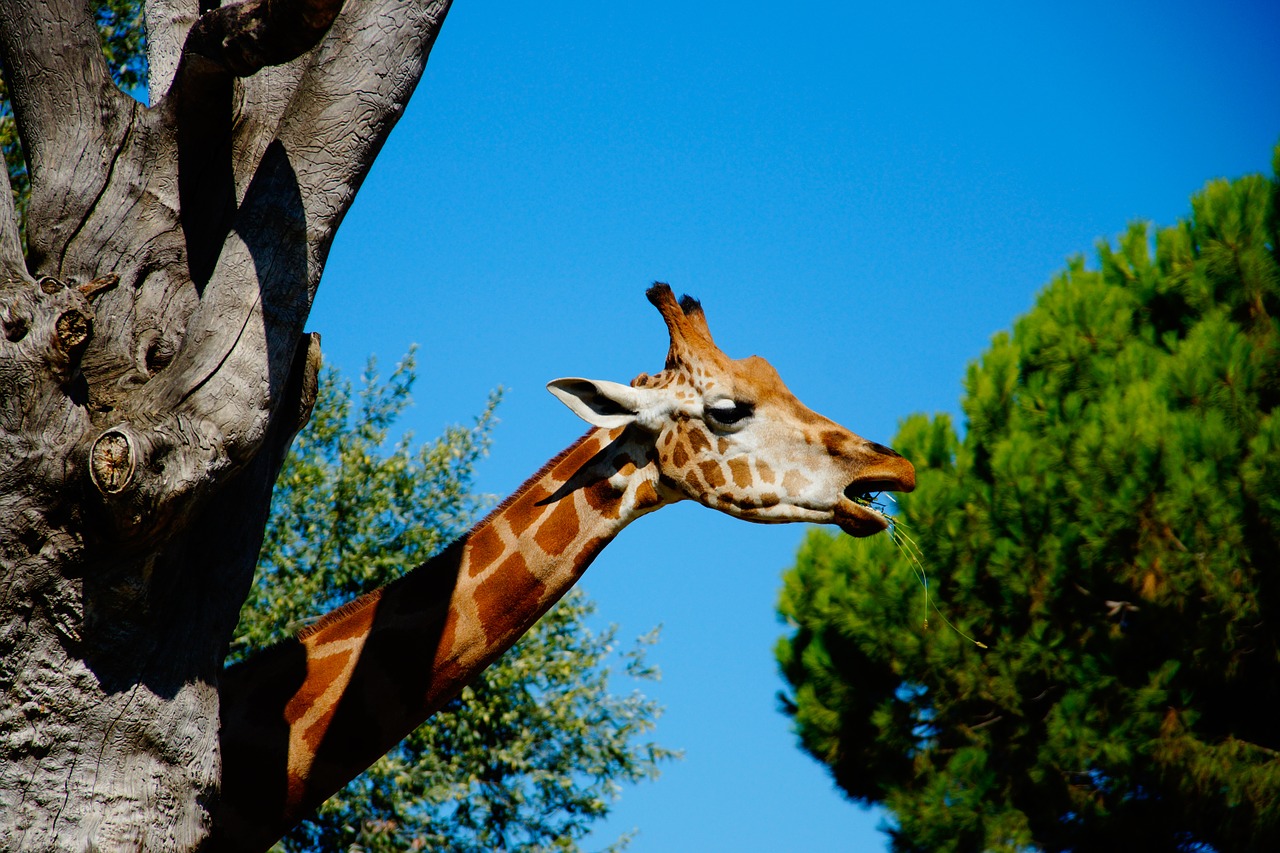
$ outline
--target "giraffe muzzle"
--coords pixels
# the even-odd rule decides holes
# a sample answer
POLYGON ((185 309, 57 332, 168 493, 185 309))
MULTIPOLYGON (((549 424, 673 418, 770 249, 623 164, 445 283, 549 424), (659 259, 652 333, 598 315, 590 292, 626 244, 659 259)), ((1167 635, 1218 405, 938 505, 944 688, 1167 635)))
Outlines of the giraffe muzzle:
POLYGON ((875 505, 875 499, 881 492, 909 492, 915 488, 915 474, 913 466, 895 452, 888 460, 891 471, 873 477, 859 477, 847 486, 835 508, 834 521, 847 534, 857 537, 866 537, 887 529, 890 521, 875 505))

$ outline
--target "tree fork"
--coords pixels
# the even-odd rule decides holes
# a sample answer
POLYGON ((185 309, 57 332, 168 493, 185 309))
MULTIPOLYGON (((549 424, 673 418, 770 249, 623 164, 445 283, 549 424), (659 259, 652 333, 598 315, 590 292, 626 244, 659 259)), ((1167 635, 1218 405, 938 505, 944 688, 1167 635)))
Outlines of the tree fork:
POLYGON ((334 233, 419 78, 450 3, 377 0, 258 0, 210 9, 199 0, 152 0, 147 5, 152 102, 146 108, 112 86, 87 5, 80 0, 0 0, 0 54, 32 183, 25 258, 9 193, 0 191, 0 839, 18 848, 194 850, 206 838, 219 797, 218 679, 237 615, 251 582, 275 475, 315 401, 320 340, 302 332, 334 233))

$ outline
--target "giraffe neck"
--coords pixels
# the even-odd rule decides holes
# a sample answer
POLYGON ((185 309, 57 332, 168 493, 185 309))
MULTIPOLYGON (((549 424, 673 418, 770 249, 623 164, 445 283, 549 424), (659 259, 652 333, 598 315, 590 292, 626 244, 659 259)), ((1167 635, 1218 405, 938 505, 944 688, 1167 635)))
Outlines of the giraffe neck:
POLYGON ((327 615, 295 638, 227 671, 221 687, 223 786, 214 839, 227 838, 226 849, 266 849, 281 834, 393 747, 509 647, 575 584, 590 563, 626 524, 666 503, 652 452, 632 431, 595 429, 559 455, 461 539, 412 573, 327 615))

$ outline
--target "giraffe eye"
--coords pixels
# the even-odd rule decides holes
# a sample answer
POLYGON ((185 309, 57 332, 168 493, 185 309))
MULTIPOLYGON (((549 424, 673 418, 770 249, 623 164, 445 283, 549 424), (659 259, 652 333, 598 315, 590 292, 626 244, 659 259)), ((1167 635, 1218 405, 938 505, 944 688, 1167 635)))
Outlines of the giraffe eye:
POLYGON ((754 407, 749 403, 740 402, 728 399, 714 402, 705 408, 706 418, 715 425, 724 426, 735 426, 748 418, 754 413, 754 407))

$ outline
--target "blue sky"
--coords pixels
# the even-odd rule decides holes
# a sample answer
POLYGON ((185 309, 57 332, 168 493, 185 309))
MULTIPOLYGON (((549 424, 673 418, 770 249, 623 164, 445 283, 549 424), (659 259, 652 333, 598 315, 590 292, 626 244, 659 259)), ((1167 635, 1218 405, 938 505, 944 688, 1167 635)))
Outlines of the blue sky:
MULTIPOLYGON (((420 344, 422 375, 406 424, 424 439, 479 412, 491 388, 508 388, 492 453, 479 472, 479 490, 503 496, 582 432, 580 422, 543 389, 547 380, 570 374, 621 381, 662 366, 666 331, 642 292, 655 279, 702 299, 719 345, 732 356, 764 355, 805 403, 866 437, 889 443, 901 418, 912 412, 957 411, 965 368, 1066 261, 1139 219, 1168 225, 1188 212, 1188 197, 1210 178, 1270 170, 1272 148, 1280 139, 1280 6, 1273 2, 1020 4, 722 3, 522 3, 457 0, 411 106, 378 160, 335 244, 309 328, 322 332, 325 358, 354 378, 372 352, 389 367, 412 343, 420 344)), ((645 689, 667 706, 656 738, 687 753, 655 782, 627 790, 594 847, 638 827, 632 851, 848 851, 885 849, 881 815, 844 801, 821 766, 801 753, 775 698, 783 684, 772 661, 779 580, 804 532, 800 527, 751 526, 689 504, 638 521, 603 554, 582 583, 624 638, 663 624, 663 638, 652 654, 664 680, 645 689)))

